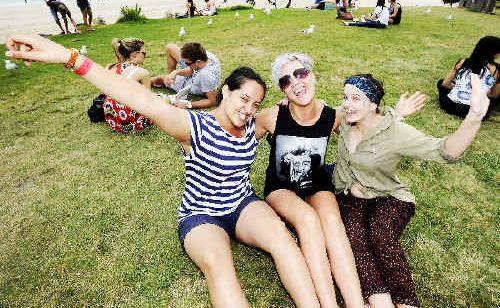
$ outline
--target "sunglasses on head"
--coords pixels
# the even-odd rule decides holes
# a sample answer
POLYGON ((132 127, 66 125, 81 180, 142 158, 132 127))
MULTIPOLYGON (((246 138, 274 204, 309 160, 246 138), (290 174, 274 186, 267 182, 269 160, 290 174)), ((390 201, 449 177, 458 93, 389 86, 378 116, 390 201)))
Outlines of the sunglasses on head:
MULTIPOLYGON (((301 67, 303 68, 298 68, 294 70, 292 74, 295 78, 300 79, 306 79, 310 72, 307 68, 301 67)), ((284 75, 278 81, 280 89, 284 91, 291 83, 292 82, 291 75, 284 75)))

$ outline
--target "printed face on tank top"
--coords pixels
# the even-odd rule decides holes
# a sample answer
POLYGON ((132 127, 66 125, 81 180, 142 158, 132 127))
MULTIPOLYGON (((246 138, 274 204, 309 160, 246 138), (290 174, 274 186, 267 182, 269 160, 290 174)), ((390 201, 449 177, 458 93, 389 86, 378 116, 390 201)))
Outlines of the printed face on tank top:
POLYGON ((328 141, 328 137, 320 137, 312 138, 282 135, 276 136, 276 149, 275 153, 276 175, 281 181, 286 181, 290 183, 298 189, 306 189, 311 187, 313 182, 312 176, 314 171, 324 165, 325 159, 325 155, 328 141))

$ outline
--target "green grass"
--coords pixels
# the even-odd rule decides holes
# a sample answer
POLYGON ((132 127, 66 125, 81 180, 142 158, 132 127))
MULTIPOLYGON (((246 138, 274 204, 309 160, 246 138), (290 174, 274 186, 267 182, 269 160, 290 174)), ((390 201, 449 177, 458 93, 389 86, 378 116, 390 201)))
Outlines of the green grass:
MULTIPOLYGON (((127 136, 111 133, 105 125, 89 123, 86 111, 98 91, 60 66, 35 64, 30 68, 21 67, 17 72, 0 71, 0 245, 0 306, 137 306, 208 307, 209 299, 203 276, 182 251, 178 242, 176 214, 184 184, 184 169, 180 148, 174 140, 153 127, 143 134, 127 136)), ((426 107, 407 122, 436 137, 451 134, 461 121, 439 110, 435 82, 447 73, 458 58, 467 56, 481 36, 498 34, 500 17, 455 10, 451 23, 442 18, 450 13, 448 8, 435 8, 427 16, 422 8, 406 8, 402 25, 383 30, 348 28, 340 25, 332 12, 274 11, 267 17, 260 11, 242 10, 238 21, 230 11, 213 17, 214 24, 210 29, 203 18, 179 20, 148 20, 143 23, 124 23, 100 28, 90 33, 53 38, 68 47, 88 46, 90 57, 102 64, 114 61, 110 42, 113 37, 141 37, 147 42, 148 56, 145 66, 155 75, 165 69, 163 46, 165 42, 200 41, 221 59, 224 76, 237 66, 248 64, 270 81, 270 65, 275 56, 286 51, 304 51, 316 59, 317 95, 333 106, 341 102, 343 79, 352 73, 369 72, 384 81, 386 90, 385 105, 394 105, 401 92, 423 90, 428 96, 426 107), (312 23, 316 24, 316 32, 310 38, 298 33, 312 23), (179 41, 177 33, 180 26, 185 26, 187 37, 179 41), (250 13, 255 13, 256 21, 247 20, 250 13)), ((484 123, 475 141, 461 162, 451 165, 407 160, 403 161, 400 177, 410 185, 417 198, 417 212, 401 239, 413 271, 419 297, 425 307, 491 307, 499 305, 499 170, 500 150, 498 116, 496 112, 490 121, 484 123)), ((244 290, 253 307, 292 307, 292 303, 282 286, 269 256, 253 248, 234 243, 234 260, 244 290)), ((262 192, 269 148, 263 139, 253 168, 252 181, 258 193, 262 192)), ((263 105, 270 106, 281 98, 279 91, 272 86, 263 105)), ((328 160, 335 160, 336 141, 333 137, 328 160)))

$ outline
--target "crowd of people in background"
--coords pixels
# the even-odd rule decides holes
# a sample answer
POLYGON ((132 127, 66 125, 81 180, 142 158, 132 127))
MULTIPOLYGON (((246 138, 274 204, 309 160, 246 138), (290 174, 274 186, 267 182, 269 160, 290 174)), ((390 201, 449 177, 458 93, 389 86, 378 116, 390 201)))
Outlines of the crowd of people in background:
POLYGON ((462 8, 468 8, 474 11, 485 13, 494 14, 497 1, 495 0, 460 0, 459 3, 459 7, 462 8))
MULTIPOLYGON (((401 120, 419 111, 425 98, 421 93, 402 94, 395 109, 381 106, 385 91, 382 82, 370 74, 357 74, 346 78, 343 87, 344 98, 339 108, 331 108, 325 100, 316 97, 316 78, 313 59, 302 53, 285 53, 276 57, 271 66, 272 79, 284 97, 280 104, 258 111, 267 91, 267 85, 257 73, 248 67, 237 68, 222 82, 221 61, 198 42, 189 42, 180 47, 172 43, 165 45, 166 73, 153 77, 142 67, 147 54, 145 41, 137 38, 113 39, 112 46, 117 59, 115 63, 102 67, 76 52, 38 36, 13 36, 7 41, 11 57, 34 61, 64 63, 104 93, 103 113, 105 121, 113 131, 125 133, 140 132, 152 122, 180 143, 186 166, 186 182, 179 211, 179 239, 182 247, 206 277, 213 306, 248 306, 232 261, 230 238, 271 253, 282 282, 297 306, 310 307, 333 307, 337 305, 334 286, 335 281, 347 307, 363 307, 365 302, 371 307, 420 306, 410 269, 399 239, 415 212, 415 198, 408 187, 396 177, 401 161, 405 157, 447 163, 456 162, 473 141, 484 119, 488 117, 500 98, 500 70, 496 60, 500 55, 500 37, 488 36, 480 40, 469 57, 459 60, 447 76, 438 82, 439 104, 445 111, 464 118, 459 128, 444 139, 429 136, 401 120), (255 194, 249 177, 250 168, 255 158, 258 140, 266 137, 270 148, 263 200, 255 194), (338 134, 337 160, 333 171, 326 160, 327 143, 332 134, 338 134), (151 91, 152 86, 179 94, 172 97, 162 97, 151 91), (282 220, 296 231, 300 244, 294 241, 282 220), (29 45, 30 49, 20 54, 19 45, 29 45), (212 108, 211 113, 189 110, 212 108)), ((347 22, 348 26, 381 28, 401 23, 402 7, 396 0, 389 0, 388 8, 383 0, 378 0, 375 10, 363 20, 347 22)), ((68 33, 68 17, 78 33, 77 26, 65 4, 55 0, 45 0, 61 32, 68 33), (63 30, 59 16, 65 21, 63 30)), ((216 14, 215 5, 211 0, 205 0, 206 7, 198 12, 192 0, 187 0, 186 17, 216 14)), ((77 4, 81 10, 87 30, 92 30, 92 11, 88 0, 78 0, 77 4)), ((336 8, 346 8, 351 4, 346 0, 333 2, 336 8)), ((314 8, 325 9, 329 2, 318 1, 314 8)))

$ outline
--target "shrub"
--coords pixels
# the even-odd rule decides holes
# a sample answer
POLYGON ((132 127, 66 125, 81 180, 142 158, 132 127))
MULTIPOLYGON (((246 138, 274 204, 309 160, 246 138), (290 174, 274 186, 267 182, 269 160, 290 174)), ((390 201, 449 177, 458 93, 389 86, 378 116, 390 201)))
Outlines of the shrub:
POLYGON ((220 12, 234 11, 241 10, 247 10, 252 9, 252 7, 247 5, 237 5, 228 7, 221 8, 217 8, 217 11, 220 12))
POLYGON ((142 12, 142 8, 137 4, 136 3, 135 8, 131 7, 121 7, 121 15, 119 19, 118 18, 118 22, 126 22, 130 21, 137 22, 145 22, 147 18, 146 17, 142 12))

